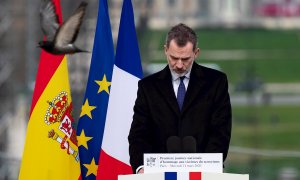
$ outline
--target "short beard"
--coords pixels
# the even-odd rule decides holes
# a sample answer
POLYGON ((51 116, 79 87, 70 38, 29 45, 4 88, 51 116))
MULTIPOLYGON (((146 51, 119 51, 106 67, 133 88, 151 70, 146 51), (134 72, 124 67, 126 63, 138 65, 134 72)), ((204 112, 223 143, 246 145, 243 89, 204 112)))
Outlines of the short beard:
POLYGON ((172 71, 178 75, 180 77, 185 76, 186 75, 188 71, 182 72, 184 73, 180 73, 180 74, 173 70, 172 71))
POLYGON ((189 72, 192 67, 192 66, 187 69, 183 72, 181 73, 177 73, 174 69, 170 67, 170 66, 169 64, 169 69, 180 77, 184 76, 189 72))
POLYGON ((169 69, 180 77, 184 76, 185 75, 186 75, 189 70, 189 69, 181 73, 177 73, 174 69, 170 67, 170 66, 169 64, 169 69))

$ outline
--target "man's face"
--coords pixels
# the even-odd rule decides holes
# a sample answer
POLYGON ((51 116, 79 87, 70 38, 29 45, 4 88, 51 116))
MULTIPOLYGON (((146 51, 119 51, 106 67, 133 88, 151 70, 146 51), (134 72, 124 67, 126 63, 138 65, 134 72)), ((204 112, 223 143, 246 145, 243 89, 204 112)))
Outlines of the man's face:
POLYGON ((193 50, 193 44, 190 42, 188 42, 185 46, 181 47, 180 47, 176 44, 175 40, 171 40, 169 47, 168 49, 166 45, 164 47, 170 69, 180 75, 182 75, 189 71, 195 59, 198 55, 200 50, 199 48, 195 48, 197 49, 193 50))

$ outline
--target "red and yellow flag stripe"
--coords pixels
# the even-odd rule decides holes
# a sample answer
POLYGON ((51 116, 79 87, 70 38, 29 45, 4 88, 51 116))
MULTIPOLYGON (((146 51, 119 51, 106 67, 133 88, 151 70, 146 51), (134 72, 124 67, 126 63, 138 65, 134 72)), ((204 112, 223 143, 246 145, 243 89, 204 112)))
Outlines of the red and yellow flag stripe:
MULTIPOLYGON (((30 119, 28 125, 26 139, 19 177, 20 180, 37 179, 60 179, 64 180, 69 179, 78 179, 80 176, 80 168, 78 150, 76 137, 76 133, 72 126, 73 120, 71 115, 72 109, 72 103, 70 89, 66 56, 55 56, 42 51, 40 59, 30 113, 30 119)), ((61 13, 59 4, 59 0, 54 0, 58 14, 61 20, 61 13)))

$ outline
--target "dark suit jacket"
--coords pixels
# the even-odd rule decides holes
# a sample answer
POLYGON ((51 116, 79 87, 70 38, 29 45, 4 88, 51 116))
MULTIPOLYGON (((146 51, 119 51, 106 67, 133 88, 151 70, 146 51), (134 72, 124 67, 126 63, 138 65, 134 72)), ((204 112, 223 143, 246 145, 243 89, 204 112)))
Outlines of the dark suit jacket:
POLYGON ((222 72, 201 66, 194 62, 192 68, 188 87, 186 93, 182 111, 180 112, 172 84, 172 79, 169 67, 167 66, 161 71, 145 78, 139 81, 137 97, 134 108, 133 120, 128 138, 129 144, 130 162, 134 172, 139 166, 143 165, 143 153, 167 153, 166 141, 171 136, 180 136, 178 137, 193 136, 196 140, 197 144, 196 151, 199 153, 223 153, 223 160, 225 160, 228 151, 231 134, 231 106, 228 91, 228 84, 226 75, 222 72))

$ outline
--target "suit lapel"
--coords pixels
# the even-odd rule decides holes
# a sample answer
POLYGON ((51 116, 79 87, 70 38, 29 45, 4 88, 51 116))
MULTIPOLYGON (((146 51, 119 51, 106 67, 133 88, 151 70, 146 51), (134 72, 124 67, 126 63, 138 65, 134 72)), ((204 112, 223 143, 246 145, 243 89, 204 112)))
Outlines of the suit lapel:
POLYGON ((189 84, 187 90, 185 97, 184 103, 183 104, 182 113, 184 113, 196 98, 195 98, 200 92, 203 88, 205 84, 206 81, 205 80, 203 72, 201 71, 201 67, 197 64, 194 62, 191 73, 190 78, 189 84))
POLYGON ((172 83, 172 79, 170 71, 168 66, 166 66, 160 73, 158 77, 158 79, 155 84, 156 84, 156 87, 160 93, 161 93, 163 98, 165 98, 166 101, 174 112, 175 112, 179 117, 180 113, 178 105, 174 91, 172 83))

